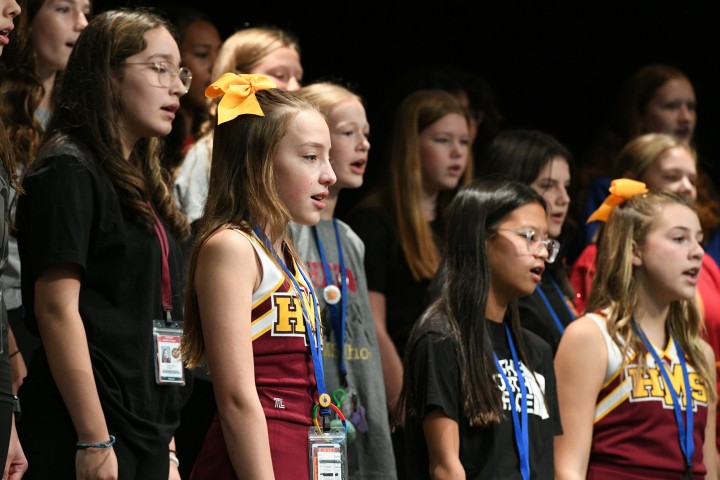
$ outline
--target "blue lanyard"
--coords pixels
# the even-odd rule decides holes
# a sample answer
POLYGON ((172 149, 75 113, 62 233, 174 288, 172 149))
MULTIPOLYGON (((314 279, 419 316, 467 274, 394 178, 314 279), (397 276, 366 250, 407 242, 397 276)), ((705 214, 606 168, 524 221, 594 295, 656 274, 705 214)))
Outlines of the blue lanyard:
POLYGON ((523 480, 528 480, 530 476, 529 451, 529 435, 527 399, 527 393, 524 378, 514 345, 509 327, 505 324, 506 333, 521 391, 521 419, 518 418, 518 414, 515 407, 516 403, 513 389, 502 367, 496 354, 493 353, 497 369, 501 376, 506 386, 508 392, 514 429, 514 434, 519 456, 520 466, 521 473, 523 480))
MULTIPOLYGON (((313 300, 316 321, 315 338, 312 337, 313 329, 306 308, 306 302, 301 289, 297 281, 285 263, 272 246, 268 238, 262 230, 258 227, 254 227, 253 231, 263 242, 268 252, 272 253, 278 263, 284 271, 294 287, 297 298, 299 299, 307 332, 308 341, 313 363, 315 376, 319 395, 327 394, 325 383, 323 365, 321 355, 322 345, 321 322, 318 307, 318 303, 314 289, 300 265, 295 263, 297 269, 302 276, 313 300)), ((330 413, 330 407, 321 407, 320 414, 324 416, 330 413)))
MULTIPOLYGON (((557 314, 542 289, 541 285, 538 285, 535 290, 539 295, 545 304, 551 315, 557 327, 562 334, 565 329, 557 314)), ((574 313, 566 302, 565 296, 550 273, 548 276, 552 285, 560 298, 564 300, 563 301, 572 321, 576 318, 574 313)))
MULTIPOLYGON (((333 327, 336 334, 338 345, 340 369, 341 373, 344 379, 347 374, 344 355, 344 345, 346 329, 346 316, 348 299, 347 296, 347 274, 344 262, 344 257, 337 220, 333 217, 333 226, 335 232, 340 270, 341 295, 339 300, 340 306, 339 310, 337 304, 328 304, 333 327)), ((317 226, 313 226, 318 249, 323 267, 326 286, 334 284, 329 265, 317 226)))
POLYGON ((686 473, 690 473, 692 468, 692 461, 694 453, 693 421, 692 394, 692 388, 689 381, 689 377, 685 358, 681 347, 670 332, 671 338, 675 346, 682 369, 686 401, 685 412, 685 425, 682 420, 681 405, 677 394, 667 372, 667 367, 665 362, 661 360, 655 349, 650 343, 643 331, 638 327, 633 316, 632 321, 633 327, 636 333, 642 340, 646 348, 652 356, 663 376, 666 389, 670 391, 673 401, 673 406, 678 430, 680 446, 685 458, 686 466, 686 473))

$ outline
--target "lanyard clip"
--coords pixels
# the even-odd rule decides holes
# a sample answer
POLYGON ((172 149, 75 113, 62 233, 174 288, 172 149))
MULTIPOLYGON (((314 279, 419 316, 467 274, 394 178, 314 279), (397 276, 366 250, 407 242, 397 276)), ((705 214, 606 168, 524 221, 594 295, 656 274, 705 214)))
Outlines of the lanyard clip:
POLYGON ((172 319, 171 310, 164 310, 165 314, 165 320, 166 326, 170 326, 172 323, 172 319))
POLYGON ((327 393, 322 393, 319 397, 320 414, 323 418, 323 428, 325 428, 325 419, 329 416, 330 412, 330 406, 332 405, 331 398, 327 393))

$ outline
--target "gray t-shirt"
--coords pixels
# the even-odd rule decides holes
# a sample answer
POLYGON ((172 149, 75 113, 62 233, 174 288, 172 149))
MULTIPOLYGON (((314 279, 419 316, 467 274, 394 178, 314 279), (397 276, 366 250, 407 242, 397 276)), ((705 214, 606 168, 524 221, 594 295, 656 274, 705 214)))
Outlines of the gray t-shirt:
POLYGON ((356 429, 356 437, 348 446, 348 466, 349 478, 354 480, 387 479, 396 479, 396 467, 391 441, 382 368, 374 322, 369 302, 364 264, 364 244, 348 225, 338 220, 337 225, 342 246, 344 264, 347 272, 348 298, 344 346, 339 346, 328 306, 323 298, 323 290, 327 283, 314 229, 318 230, 334 284, 339 287, 340 268, 336 233, 332 220, 323 220, 315 227, 291 224, 291 232, 296 248, 310 275, 319 301, 325 333, 323 347, 323 362, 327 389, 330 394, 342 385, 339 358, 341 350, 344 355, 348 387, 357 393, 360 404, 365 408, 366 432, 356 429))

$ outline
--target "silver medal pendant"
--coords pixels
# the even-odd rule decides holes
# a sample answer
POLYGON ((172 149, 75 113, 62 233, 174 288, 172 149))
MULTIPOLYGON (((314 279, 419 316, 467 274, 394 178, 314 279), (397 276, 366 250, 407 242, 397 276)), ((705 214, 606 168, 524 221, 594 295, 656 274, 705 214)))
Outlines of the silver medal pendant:
POLYGON ((340 289, 335 285, 327 285, 323 290, 323 298, 328 305, 334 305, 338 303, 341 299, 342 295, 340 289))

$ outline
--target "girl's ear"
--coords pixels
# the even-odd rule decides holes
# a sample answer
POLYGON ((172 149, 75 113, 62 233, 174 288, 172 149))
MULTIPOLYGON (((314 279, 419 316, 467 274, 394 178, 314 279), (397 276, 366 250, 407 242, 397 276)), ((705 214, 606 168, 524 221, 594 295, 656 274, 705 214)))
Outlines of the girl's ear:
POLYGON ((642 252, 641 250, 635 241, 633 241, 632 244, 632 265, 636 267, 638 267, 642 266, 643 262, 642 256, 642 252))

